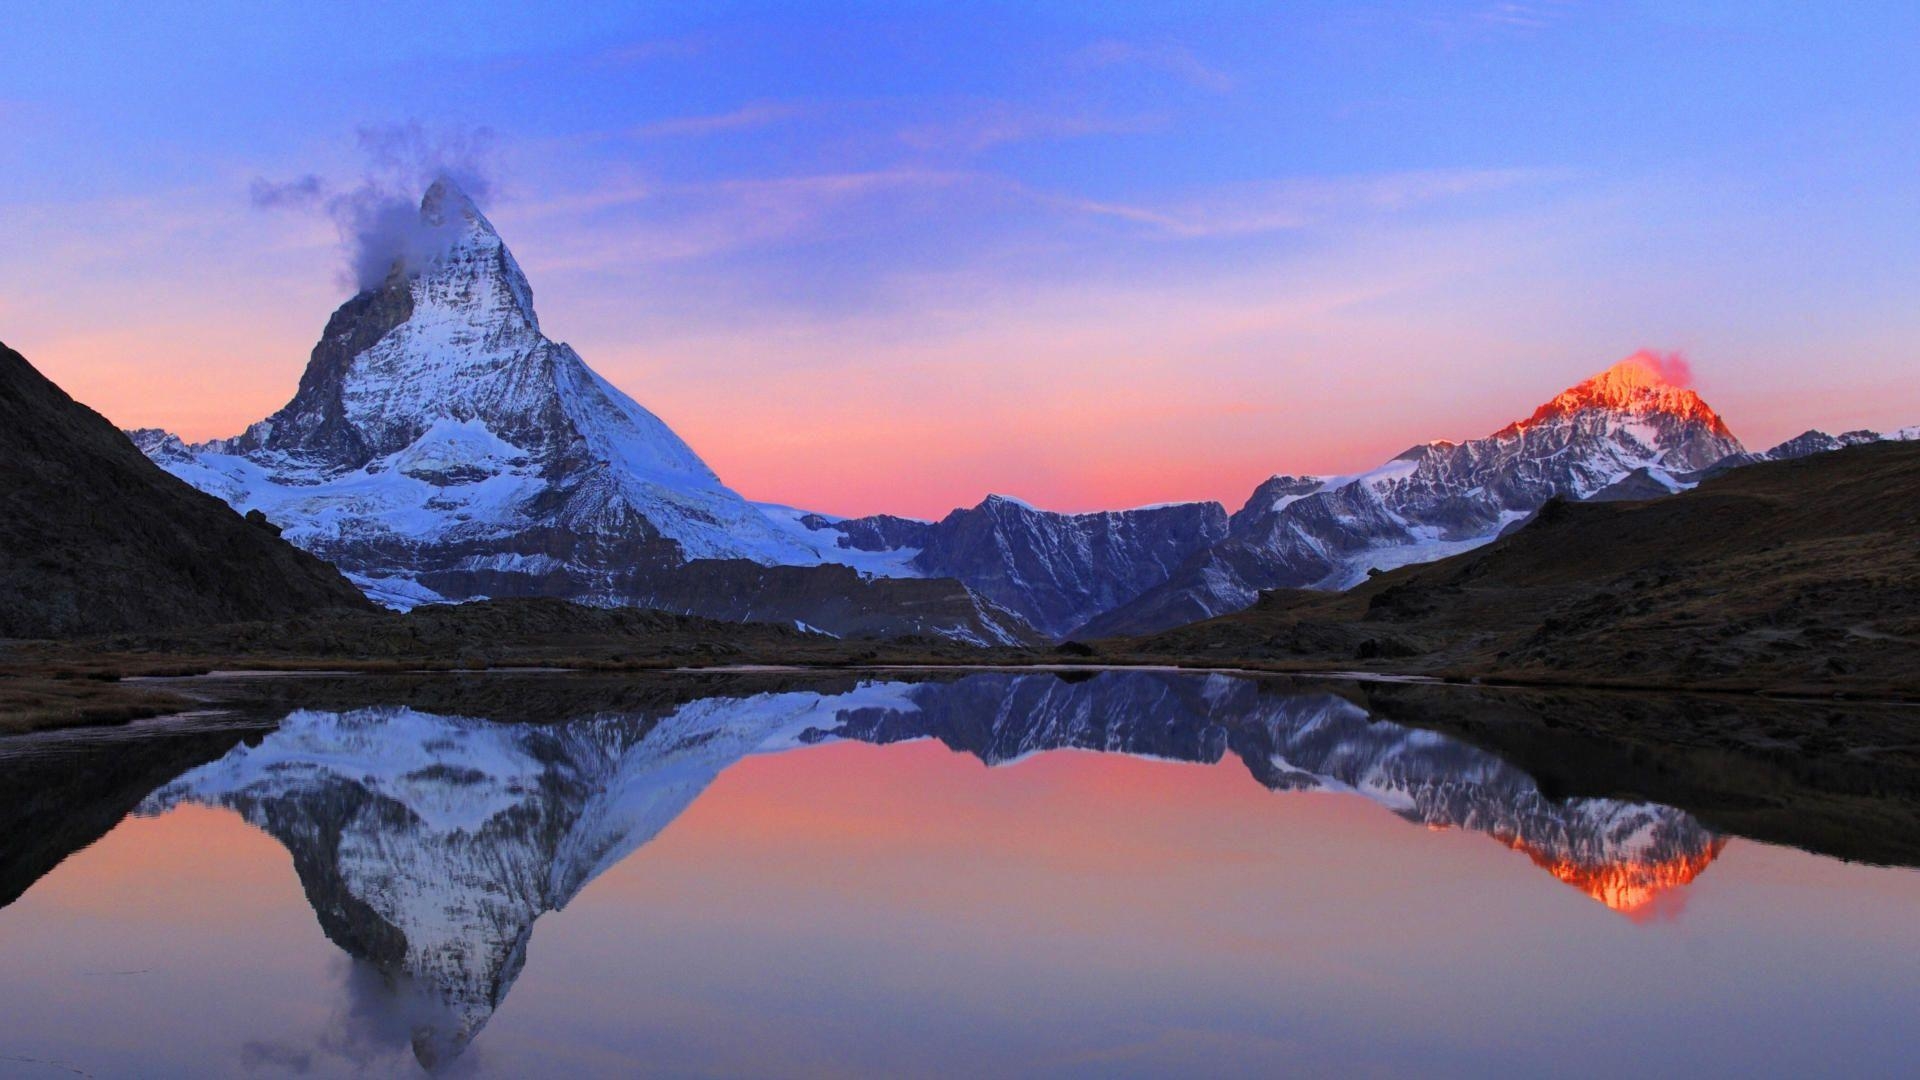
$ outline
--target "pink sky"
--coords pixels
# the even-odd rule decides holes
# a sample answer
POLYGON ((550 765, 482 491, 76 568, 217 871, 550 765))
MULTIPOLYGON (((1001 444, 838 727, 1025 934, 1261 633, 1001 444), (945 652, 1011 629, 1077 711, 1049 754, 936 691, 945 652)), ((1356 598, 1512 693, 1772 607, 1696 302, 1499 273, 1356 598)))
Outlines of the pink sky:
MULTIPOLYGON (((1618 241, 1621 211, 1583 199, 1436 223, 1331 219, 1277 249, 1177 266, 1124 257, 1074 274, 997 249, 939 270, 890 270, 847 299, 785 296, 790 278, 716 277, 703 261, 631 259, 622 252, 692 244, 678 223, 648 223, 593 240, 595 207, 629 196, 615 188, 574 200, 510 198, 488 211, 532 280, 544 329, 673 426, 735 488, 750 497, 834 513, 892 512, 933 518, 997 491, 1053 509, 1080 511, 1210 498, 1236 509, 1269 474, 1359 472, 1420 441, 1484 436, 1641 347, 1685 354, 1704 397, 1750 446, 1766 447, 1810 427, 1890 429, 1920 422, 1920 381, 1911 376, 1912 311, 1887 290, 1861 289, 1838 303, 1808 306, 1715 299, 1669 284, 1703 271, 1706 256, 1675 252, 1658 274, 1562 280, 1555 268, 1618 241)), ((71 393, 122 426, 161 426, 193 440, 234 434, 286 403, 327 316, 342 299, 333 234, 325 222, 253 212, 220 187, 138 198, 46 203, 29 223, 39 263, 0 268, 0 323, 8 341, 71 393)), ((867 197, 845 182, 716 195, 726 209, 774 233, 701 238, 708 247, 791 242, 831 229, 815 201, 867 197)))

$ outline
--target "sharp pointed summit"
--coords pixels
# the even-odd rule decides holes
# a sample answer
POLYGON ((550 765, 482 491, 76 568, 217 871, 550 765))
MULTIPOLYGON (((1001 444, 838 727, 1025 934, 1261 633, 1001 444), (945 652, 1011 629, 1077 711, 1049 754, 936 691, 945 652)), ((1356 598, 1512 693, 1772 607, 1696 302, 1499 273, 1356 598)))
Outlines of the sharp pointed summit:
POLYGON ((543 335, 524 273, 493 226, 456 183, 442 178, 425 191, 416 222, 384 283, 350 298, 331 316, 291 402, 238 437, 186 448, 161 463, 243 510, 257 509, 285 527, 288 538, 340 565, 376 596, 398 603, 489 595, 553 594, 619 603, 625 579, 694 559, 727 558, 763 563, 817 563, 820 559, 733 491, 668 426, 590 369, 572 348, 543 335))
MULTIPOLYGON (((1686 382, 1684 362, 1641 352, 1566 390, 1540 406, 1529 418, 1509 426, 1499 435, 1510 435, 1586 411, 1598 410, 1657 422, 1666 421, 1700 425, 1718 443, 1704 447, 1704 453, 1725 452, 1723 444, 1738 444, 1727 425, 1686 382)), ((1711 464, 1711 460, 1693 462, 1687 467, 1698 468, 1711 464)))

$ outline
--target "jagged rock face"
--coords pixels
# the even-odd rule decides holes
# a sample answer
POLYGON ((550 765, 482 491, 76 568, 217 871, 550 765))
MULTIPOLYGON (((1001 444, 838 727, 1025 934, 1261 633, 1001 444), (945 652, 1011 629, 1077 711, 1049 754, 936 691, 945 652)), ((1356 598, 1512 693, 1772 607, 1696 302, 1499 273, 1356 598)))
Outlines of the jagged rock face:
POLYGON ((1045 634, 1060 636, 1097 614, 1123 603, 1162 581, 1189 556, 1226 537, 1227 514, 1218 503, 1191 503, 1116 512, 1071 515, 1047 512, 1001 496, 991 496, 973 509, 957 510, 927 529, 914 565, 929 575, 952 577, 1017 614, 1045 634))
POLYGON ((832 520, 817 514, 808 514, 801 517, 800 522, 809 530, 830 530, 840 533, 835 546, 856 550, 873 552, 923 548, 934 526, 929 522, 880 513, 861 518, 832 520))
POLYGON ((1762 452, 1747 451, 1727 456, 1701 470, 1673 478, 1681 488, 1690 488, 1707 479, 1722 475, 1731 470, 1762 462, 1792 460, 1875 442, 1899 442, 1920 440, 1920 425, 1883 433, 1861 428, 1835 436, 1816 429, 1809 430, 1762 452))
POLYGON ((1668 491, 1681 489, 1700 471, 1745 449, 1694 391, 1667 383, 1651 363, 1635 357, 1553 398, 1527 418, 1480 440, 1417 445, 1371 473, 1339 478, 1277 477, 1265 483, 1231 520, 1229 539, 1196 555, 1164 583, 1089 622, 1076 636, 1146 633, 1245 608, 1266 588, 1346 588, 1371 571, 1444 557, 1488 542, 1553 498, 1586 499, 1636 474, 1668 491))
POLYGON ((105 419, 70 398, 14 351, 0 345, 0 638, 64 636, 295 616, 327 608, 361 608, 367 603, 337 571, 159 469, 105 419))
POLYGON ((553 723, 505 724, 385 706, 342 713, 296 711, 267 737, 180 777, 148 797, 140 812, 157 814, 185 802, 233 808, 285 845, 328 939, 431 1007, 415 1016, 415 1053, 431 1068, 457 1057, 497 1010, 526 962, 534 924, 664 829, 727 767, 746 755, 841 739, 884 744, 931 737, 994 766, 1066 747, 1212 764, 1232 753, 1270 790, 1352 790, 1413 821, 1485 832, 1604 902, 1630 909, 1699 873, 1719 850, 1719 839, 1672 808, 1599 799, 1547 800, 1528 776, 1487 753, 1432 733, 1382 722, 1338 696, 1274 694, 1244 680, 1112 671, 1074 682, 1050 675, 981 674, 942 684, 868 683, 843 693, 794 692, 706 698, 648 713, 587 715, 553 723))
POLYGON ((1809 430, 1772 448, 1760 456, 1768 460, 1788 460, 1880 440, 1878 432, 1863 429, 1834 436, 1818 430, 1809 430))

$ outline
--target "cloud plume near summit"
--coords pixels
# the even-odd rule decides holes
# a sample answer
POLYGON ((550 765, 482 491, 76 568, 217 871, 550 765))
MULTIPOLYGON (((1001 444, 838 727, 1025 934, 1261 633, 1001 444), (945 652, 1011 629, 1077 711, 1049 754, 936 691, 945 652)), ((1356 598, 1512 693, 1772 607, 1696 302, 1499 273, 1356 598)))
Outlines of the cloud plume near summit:
POLYGON ((419 194, 436 179, 449 179, 477 203, 484 202, 494 189, 493 132, 486 126, 430 129, 415 121, 360 127, 356 143, 366 162, 362 176, 355 186, 342 188, 314 173, 281 182, 258 176, 250 184, 249 197, 255 209, 321 213, 330 219, 338 232, 344 259, 340 282, 359 291, 379 286, 398 263, 411 271, 430 262, 445 244, 441 232, 420 222, 418 209, 419 194))

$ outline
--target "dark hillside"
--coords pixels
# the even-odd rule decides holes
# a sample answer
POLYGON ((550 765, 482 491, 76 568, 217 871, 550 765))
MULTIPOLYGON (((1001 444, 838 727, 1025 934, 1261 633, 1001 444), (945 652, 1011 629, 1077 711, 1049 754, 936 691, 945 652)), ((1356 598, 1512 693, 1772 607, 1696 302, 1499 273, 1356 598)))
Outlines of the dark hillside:
POLYGON ((67 396, 17 353, 0 344, 0 637, 50 637, 293 616, 331 608, 366 610, 372 605, 331 566, 283 541, 268 523, 244 519, 224 503, 172 477, 153 464, 110 422, 67 396))

